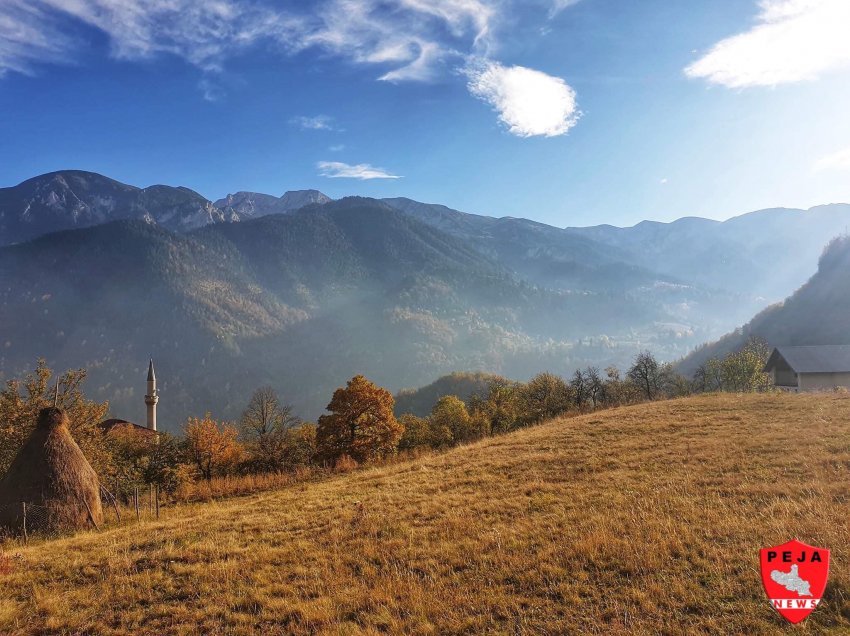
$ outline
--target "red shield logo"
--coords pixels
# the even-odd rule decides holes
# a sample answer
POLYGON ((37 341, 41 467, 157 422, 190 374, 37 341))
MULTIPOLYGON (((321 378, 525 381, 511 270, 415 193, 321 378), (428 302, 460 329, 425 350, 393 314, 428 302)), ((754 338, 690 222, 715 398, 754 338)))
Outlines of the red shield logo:
POLYGON ((821 601, 828 580, 830 553, 828 549, 810 546, 795 539, 779 546, 761 549, 760 554, 761 574, 764 587, 772 607, 791 623, 799 623, 815 610, 821 601))

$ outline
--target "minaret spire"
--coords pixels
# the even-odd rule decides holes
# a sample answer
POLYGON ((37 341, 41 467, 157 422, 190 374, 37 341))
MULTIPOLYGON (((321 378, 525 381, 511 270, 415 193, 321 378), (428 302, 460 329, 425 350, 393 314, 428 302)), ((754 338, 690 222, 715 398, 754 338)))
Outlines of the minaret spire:
POLYGON ((157 431, 156 414, 156 408, 158 401, 158 394, 156 386, 156 380, 152 358, 150 358, 147 380, 147 393, 145 396, 145 403, 147 407, 147 428, 154 431, 157 431))

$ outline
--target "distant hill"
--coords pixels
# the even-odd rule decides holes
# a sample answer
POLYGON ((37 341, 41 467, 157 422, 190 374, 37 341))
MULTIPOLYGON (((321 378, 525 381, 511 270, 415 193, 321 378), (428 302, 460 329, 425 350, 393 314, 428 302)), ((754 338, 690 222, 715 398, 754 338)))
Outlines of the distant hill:
POLYGON ((214 205, 221 209, 232 209, 239 215, 240 219, 245 220, 271 214, 280 214, 290 212, 311 204, 322 204, 331 202, 331 198, 316 190, 302 190, 298 191, 289 191, 280 197, 259 193, 241 191, 218 200, 214 205))
POLYGON ((775 304, 761 312, 745 325, 715 342, 699 348, 679 364, 683 372, 691 373, 704 361, 713 357, 720 357, 739 348, 752 336, 764 339, 772 346, 781 346, 833 344, 850 345, 850 257, 850 238, 845 236, 831 241, 820 258, 817 273, 785 301, 775 304))
POLYGON ((7 379, 33 365, 37 356, 45 356, 54 367, 88 367, 95 398, 110 400, 113 415, 132 420, 141 418, 144 362, 153 354, 162 386, 160 417, 165 427, 175 429, 186 415, 211 409, 221 417, 237 417, 252 389, 270 383, 305 416, 315 417, 328 402, 334 389, 359 372, 394 390, 426 383, 429 379, 457 368, 484 368, 522 379, 546 366, 565 372, 603 353, 607 358, 626 360, 634 348, 624 345, 580 344, 590 323, 597 332, 628 335, 639 329, 649 333, 666 320, 663 310, 637 298, 613 294, 566 294, 531 286, 460 240, 373 199, 348 198, 284 215, 272 215, 238 223, 215 224, 183 235, 140 221, 124 221, 47 235, 33 241, 0 249, 0 370, 7 379))
POLYGON ((834 205, 808 210, 767 210, 720 222, 690 218, 667 224, 644 222, 632 228, 559 228, 520 218, 494 218, 403 198, 380 200, 352 197, 334 201, 316 190, 293 191, 280 196, 238 191, 214 204, 191 189, 161 185, 139 189, 90 172, 61 170, 0 190, 0 251, 0 379, 15 376, 44 354, 55 367, 88 367, 99 396, 112 402, 115 416, 141 419, 140 367, 152 353, 168 387, 160 405, 164 422, 171 407, 174 421, 209 408, 226 417, 237 417, 247 394, 259 385, 272 384, 307 417, 318 416, 336 386, 360 372, 394 391, 423 384, 458 369, 481 369, 522 380, 544 369, 569 375, 580 366, 628 365, 637 350, 650 349, 661 359, 673 360, 745 322, 772 301, 786 297, 813 272, 823 245, 850 223, 850 205, 834 205))
POLYGON ((490 384, 496 380, 505 380, 502 376, 480 372, 471 373, 459 372, 454 372, 439 378, 426 386, 416 389, 404 389, 395 395, 395 412, 398 417, 406 412, 422 417, 429 415, 434 405, 444 396, 454 395, 467 403, 473 395, 486 397, 490 384))
POLYGON ((806 281, 815 269, 823 248, 831 239, 844 233, 850 225, 850 204, 830 204, 805 210, 780 208, 756 211, 721 222, 695 217, 682 218, 671 223, 645 221, 633 227, 619 228, 608 225, 583 228, 568 228, 569 232, 627 252, 629 261, 660 273, 673 276, 699 286, 761 296, 764 303, 781 300, 806 281))

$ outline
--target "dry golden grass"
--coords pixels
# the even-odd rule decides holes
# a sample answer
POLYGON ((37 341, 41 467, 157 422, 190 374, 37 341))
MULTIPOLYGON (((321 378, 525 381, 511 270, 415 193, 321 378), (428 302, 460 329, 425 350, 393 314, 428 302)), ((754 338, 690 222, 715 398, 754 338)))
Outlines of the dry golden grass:
POLYGON ((361 471, 245 497, 169 510, 168 519, 8 549, 0 586, 0 633, 195 634, 357 634, 400 633, 609 634, 776 633, 792 631, 766 603, 758 570, 758 549, 794 538, 833 549, 831 575, 824 603, 795 633, 850 632, 850 398, 838 395, 723 395, 643 405, 562 420, 411 462, 361 471))

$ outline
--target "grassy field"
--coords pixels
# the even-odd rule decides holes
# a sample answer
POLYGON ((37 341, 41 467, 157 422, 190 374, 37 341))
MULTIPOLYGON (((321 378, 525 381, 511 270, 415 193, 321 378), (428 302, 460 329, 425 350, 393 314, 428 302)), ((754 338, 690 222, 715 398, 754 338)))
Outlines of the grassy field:
POLYGON ((167 510, 168 519, 20 547, 8 546, 0 566, 0 634, 84 633, 107 634, 430 634, 465 633, 544 634, 849 633, 850 622, 850 396, 820 395, 707 396, 612 410, 554 422, 407 463, 356 472, 252 496, 167 510), (758 573, 758 549, 794 538, 832 549, 832 568, 824 603, 800 628, 790 628, 767 604, 758 573))

